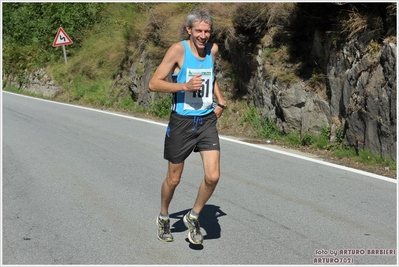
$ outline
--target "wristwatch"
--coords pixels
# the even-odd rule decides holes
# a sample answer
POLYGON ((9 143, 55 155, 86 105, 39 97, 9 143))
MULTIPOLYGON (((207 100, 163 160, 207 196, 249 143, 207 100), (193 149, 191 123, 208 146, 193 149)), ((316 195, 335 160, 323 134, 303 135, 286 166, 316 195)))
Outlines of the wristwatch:
POLYGON ((227 108, 227 105, 223 105, 219 103, 217 103, 217 106, 221 107, 223 109, 227 108))

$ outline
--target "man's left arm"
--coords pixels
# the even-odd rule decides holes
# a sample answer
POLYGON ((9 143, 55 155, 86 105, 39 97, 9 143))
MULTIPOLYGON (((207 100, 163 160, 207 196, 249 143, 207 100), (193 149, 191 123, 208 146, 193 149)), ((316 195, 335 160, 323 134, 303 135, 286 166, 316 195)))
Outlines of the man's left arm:
MULTIPOLYGON (((215 78, 213 89, 213 93, 216 99, 216 106, 214 110, 215 114, 216 112, 217 117, 220 117, 222 115, 223 111, 227 106, 227 104, 223 96, 217 80, 215 78)), ((218 46, 215 44, 213 44, 212 48, 211 52, 212 51, 213 60, 215 63, 218 50, 218 46)))
POLYGON ((224 99, 217 81, 215 81, 214 84, 214 95, 216 99, 216 106, 214 112, 216 113, 217 117, 220 117, 227 106, 226 102, 224 99))

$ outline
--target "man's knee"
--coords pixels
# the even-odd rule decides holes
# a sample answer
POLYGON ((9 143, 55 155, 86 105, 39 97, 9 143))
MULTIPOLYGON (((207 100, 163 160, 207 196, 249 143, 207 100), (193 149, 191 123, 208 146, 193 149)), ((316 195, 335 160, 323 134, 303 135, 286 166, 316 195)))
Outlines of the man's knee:
POLYGON ((166 182, 171 186, 176 187, 180 182, 183 169, 183 163, 179 164, 177 164, 169 163, 168 174, 167 172, 166 182))
POLYGON ((219 180, 220 174, 218 171, 213 171, 215 172, 208 173, 205 177, 205 182, 210 185, 215 185, 217 184, 219 180))
POLYGON ((167 176, 166 179, 166 183, 171 187, 177 187, 180 182, 181 178, 179 177, 167 176))

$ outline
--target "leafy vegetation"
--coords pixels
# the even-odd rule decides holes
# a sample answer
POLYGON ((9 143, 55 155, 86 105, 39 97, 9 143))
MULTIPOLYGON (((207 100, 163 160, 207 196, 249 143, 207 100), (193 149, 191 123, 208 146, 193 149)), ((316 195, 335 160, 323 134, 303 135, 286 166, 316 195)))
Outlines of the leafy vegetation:
POLYGON ((384 166, 389 169, 395 170, 397 169, 396 162, 395 162, 390 159, 373 154, 369 151, 367 149, 363 150, 357 151, 353 148, 348 147, 344 146, 340 146, 342 147, 339 147, 333 151, 333 155, 339 158, 351 158, 355 160, 357 162, 362 163, 367 165, 380 166, 384 166))
POLYGON ((151 103, 152 109, 152 113, 156 116, 162 118, 168 118, 170 114, 171 98, 171 96, 170 95, 166 95, 168 96, 162 95, 162 96, 158 94, 158 97, 152 102, 151 103))
POLYGON ((99 14, 102 10, 103 4, 99 3, 75 3, 27 2, 23 3, 15 2, 2 3, 3 27, 3 64, 6 68, 7 72, 19 73, 25 69, 34 69, 55 61, 57 58, 57 49, 52 48, 52 43, 59 27, 62 27, 69 35, 74 36, 74 47, 79 48, 84 35, 84 31, 96 23, 100 23, 101 17, 99 14))
POLYGON ((279 139, 281 138, 281 134, 278 128, 270 118, 266 117, 267 118, 262 118, 259 114, 256 108, 257 107, 252 106, 249 110, 245 115, 244 113, 243 122, 249 122, 255 129, 255 130, 260 138, 268 138, 279 139))

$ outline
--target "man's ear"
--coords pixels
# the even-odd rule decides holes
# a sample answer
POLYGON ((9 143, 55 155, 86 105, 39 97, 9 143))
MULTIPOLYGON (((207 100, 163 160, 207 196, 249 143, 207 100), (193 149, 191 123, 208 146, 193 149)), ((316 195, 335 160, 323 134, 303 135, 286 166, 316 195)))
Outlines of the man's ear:
POLYGON ((186 25, 186 30, 189 35, 191 35, 191 27, 187 26, 186 25))

